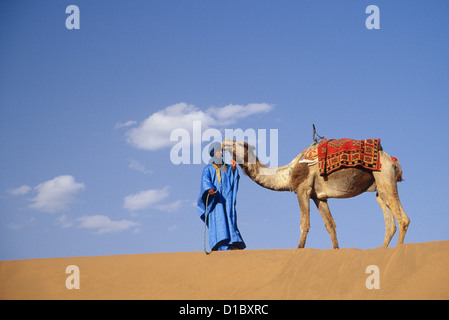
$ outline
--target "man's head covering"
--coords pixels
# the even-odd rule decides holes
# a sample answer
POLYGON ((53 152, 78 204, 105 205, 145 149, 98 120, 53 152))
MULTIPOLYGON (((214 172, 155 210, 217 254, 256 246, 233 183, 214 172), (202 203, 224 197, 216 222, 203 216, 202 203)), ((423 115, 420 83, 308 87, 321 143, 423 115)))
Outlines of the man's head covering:
POLYGON ((215 153, 220 150, 222 149, 221 143, 217 142, 213 142, 209 147, 209 155, 211 156, 211 160, 210 158, 209 163, 222 164, 223 162, 223 158, 219 159, 215 157, 215 153))

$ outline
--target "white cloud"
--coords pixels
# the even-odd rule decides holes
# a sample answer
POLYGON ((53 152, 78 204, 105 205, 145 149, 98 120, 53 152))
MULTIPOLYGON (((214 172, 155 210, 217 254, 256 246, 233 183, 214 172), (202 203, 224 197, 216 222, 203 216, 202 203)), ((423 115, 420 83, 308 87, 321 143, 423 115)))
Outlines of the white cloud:
POLYGON ((255 114, 268 112, 272 110, 274 106, 264 103, 253 103, 246 105, 235 105, 231 104, 224 107, 212 107, 204 111, 195 106, 184 103, 179 103, 170 106, 151 115, 139 124, 138 127, 130 129, 126 134, 127 142, 138 149, 153 150, 171 146, 175 143, 170 140, 170 135, 173 130, 178 129, 185 129, 192 135, 193 121, 201 121, 201 128, 204 130, 213 126, 222 126, 234 123, 239 119, 245 118, 255 114))
POLYGON ((200 110, 195 106, 184 103, 177 103, 153 114, 146 119, 136 128, 131 129, 127 133, 127 142, 139 149, 151 150, 155 150, 172 145, 170 138, 170 134, 174 129, 181 128, 191 129, 193 121, 197 120, 201 121, 203 127, 208 127, 211 125, 215 124, 215 121, 211 116, 200 110))
POLYGON ((91 229, 96 230, 96 234, 113 233, 123 231, 130 228, 139 226, 139 224, 133 221, 125 220, 115 221, 111 220, 108 216, 102 215, 93 215, 91 216, 83 216, 75 220, 80 223, 79 224, 80 229, 81 228, 91 229))
POLYGON ((125 197, 124 208, 133 211, 146 209, 153 206, 153 207, 159 204, 159 202, 168 197, 169 193, 168 191, 168 187, 161 189, 151 189, 139 192, 140 193, 130 195, 125 197))
POLYGON ((27 185, 23 185, 15 189, 11 189, 7 192, 13 195, 24 195, 31 191, 32 189, 33 188, 27 185))
POLYGON ((74 195, 85 188, 84 183, 76 183, 74 177, 68 175, 63 175, 37 185, 34 189, 37 193, 36 197, 30 199, 31 203, 30 207, 40 211, 53 213, 62 210, 66 209, 68 205, 74 201, 74 195))

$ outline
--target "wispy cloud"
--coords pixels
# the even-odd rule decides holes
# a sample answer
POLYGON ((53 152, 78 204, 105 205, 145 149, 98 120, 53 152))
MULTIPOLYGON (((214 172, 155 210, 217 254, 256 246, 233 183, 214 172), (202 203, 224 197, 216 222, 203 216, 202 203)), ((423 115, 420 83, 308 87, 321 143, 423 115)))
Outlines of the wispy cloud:
POLYGON ((64 214, 62 215, 56 219, 57 223, 56 224, 60 226, 60 227, 64 229, 67 228, 71 227, 74 224, 72 220, 70 220, 66 214, 64 214))
POLYGON ((204 111, 193 105, 185 103, 179 103, 167 107, 154 113, 144 120, 135 128, 128 130, 126 134, 127 142, 136 148, 147 150, 156 150, 167 147, 172 146, 174 142, 170 141, 170 133, 176 129, 182 128, 192 133, 192 127, 193 121, 201 121, 202 130, 215 126, 224 126, 234 123, 239 120, 255 114, 268 112, 273 109, 273 105, 262 103, 253 103, 246 105, 235 105, 231 104, 223 107, 212 107, 204 111))
POLYGON ((96 234, 113 233, 120 232, 128 229, 134 227, 138 227, 139 223, 125 219, 116 221, 112 220, 107 216, 103 215, 93 215, 89 216, 83 216, 77 219, 78 227, 88 229, 94 230, 96 234))
POLYGON ((182 206, 182 201, 178 200, 173 202, 163 202, 163 200, 169 197, 169 187, 167 186, 161 189, 152 189, 141 191, 137 193, 126 196, 124 200, 124 208, 131 211, 138 211, 151 208, 156 209, 161 211, 172 212, 177 210, 182 206))
POLYGON ((161 211, 172 212, 176 211, 181 208, 183 201, 179 200, 174 202, 165 204, 159 204, 155 206, 155 208, 161 211))
POLYGON ((14 230, 18 230, 28 226, 29 225, 31 225, 35 219, 34 217, 31 217, 19 223, 10 223, 7 225, 10 229, 14 230))
MULTIPOLYGON (((39 211, 52 213, 66 209, 68 205, 74 201, 74 195, 85 188, 84 183, 77 183, 72 175, 62 175, 41 183, 32 189, 38 194, 33 198, 29 200, 33 203, 29 206, 39 211)), ((24 191, 28 188, 24 188, 24 191)))
POLYGON ((179 225, 173 225, 171 226, 167 229, 169 232, 171 232, 175 231, 179 229, 179 225))
POLYGON ((262 113, 266 113, 272 110, 274 106, 264 103, 253 103, 246 105, 238 105, 230 104, 226 106, 220 108, 214 107, 209 108, 206 112, 214 116, 220 125, 225 125, 232 124, 239 120, 250 116, 255 114, 262 113))
POLYGON ((130 120, 131 121, 123 122, 125 123, 117 122, 114 128, 117 129, 125 127, 128 127, 133 125, 137 123, 138 122, 134 121, 130 120))
POLYGON ((64 214, 56 219, 56 224, 63 229, 75 227, 92 230, 96 234, 100 234, 121 232, 131 228, 137 228, 133 231, 138 233, 138 228, 140 224, 136 222, 124 219, 115 221, 109 217, 105 215, 84 215, 80 217, 75 219, 71 218, 65 214, 64 214))
POLYGON ((136 160, 132 160, 132 158, 129 162, 129 163, 128 167, 136 171, 140 172, 144 174, 149 174, 153 173, 152 170, 148 169, 142 164, 138 161, 136 160))
POLYGON ((8 192, 9 194, 17 196, 18 195, 24 195, 31 191, 32 189, 33 188, 27 185, 23 185, 19 187, 14 189, 9 189, 8 192))
POLYGON ((164 199, 168 197, 169 193, 168 191, 168 187, 161 189, 150 189, 126 196, 124 202, 124 208, 133 211, 141 210, 146 209, 157 204, 164 199))

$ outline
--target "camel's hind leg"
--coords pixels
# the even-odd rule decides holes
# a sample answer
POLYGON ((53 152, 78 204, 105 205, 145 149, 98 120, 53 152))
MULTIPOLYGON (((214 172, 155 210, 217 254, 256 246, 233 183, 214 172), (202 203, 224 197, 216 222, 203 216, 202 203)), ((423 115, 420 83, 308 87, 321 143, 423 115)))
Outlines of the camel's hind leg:
POLYGON ((322 217, 325 224, 325 226, 330 236, 332 242, 333 248, 333 249, 337 249, 339 248, 337 239, 336 230, 336 225, 334 220, 332 216, 328 205, 327 200, 325 200, 313 199, 322 217))
POLYGON ((376 194, 376 198, 383 211, 385 223, 385 236, 383 246, 387 248, 392 238, 396 231, 396 227, 393 214, 389 207, 388 207, 380 197, 379 194, 376 194))
POLYGON ((398 244, 402 244, 404 240, 406 232, 409 226, 410 220, 405 213, 403 209, 398 196, 397 191, 390 191, 392 190, 385 191, 379 188, 378 189, 379 197, 391 211, 398 222, 399 228, 399 233, 398 244))
MULTIPOLYGON (((383 152, 382 151, 381 155, 382 171, 373 172, 377 187, 378 195, 386 207, 391 210, 392 213, 398 222, 399 228, 399 233, 398 244, 402 244, 404 240, 407 229, 409 225, 410 221, 403 209, 399 198, 396 178, 397 176, 394 164, 389 155, 383 152)), ((389 222, 391 218, 387 218, 389 222)))

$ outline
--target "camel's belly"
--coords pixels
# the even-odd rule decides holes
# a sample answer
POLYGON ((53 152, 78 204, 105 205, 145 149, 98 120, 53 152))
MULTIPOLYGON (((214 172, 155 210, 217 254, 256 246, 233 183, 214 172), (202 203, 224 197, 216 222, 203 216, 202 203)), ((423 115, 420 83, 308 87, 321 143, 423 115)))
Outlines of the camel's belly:
POLYGON ((371 171, 360 168, 342 168, 326 176, 318 176, 315 182, 316 197, 320 199, 337 198, 348 198, 356 196, 367 191, 374 191, 376 190, 374 177, 371 171))

